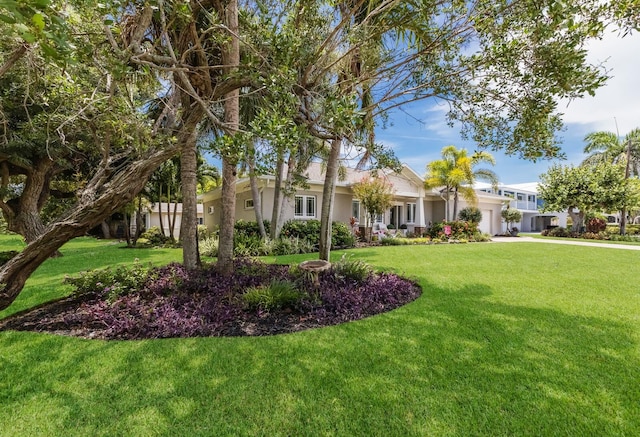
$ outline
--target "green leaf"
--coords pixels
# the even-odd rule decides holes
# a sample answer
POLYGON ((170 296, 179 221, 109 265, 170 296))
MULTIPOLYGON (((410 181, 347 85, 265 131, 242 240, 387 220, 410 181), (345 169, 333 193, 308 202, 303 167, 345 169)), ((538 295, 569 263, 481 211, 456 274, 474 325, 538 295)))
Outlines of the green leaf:
POLYGON ((32 16, 31 20, 36 28, 40 31, 44 30, 45 26, 45 22, 43 14, 37 13, 32 16))
POLYGON ((36 37, 33 33, 24 31, 26 32, 24 32, 21 33, 21 37, 28 43, 33 43, 35 42, 37 38, 36 37))
POLYGON ((0 14, 0 21, 2 21, 9 24, 15 24, 16 22, 16 20, 12 17, 6 15, 0 14))
POLYGON ((45 56, 52 58, 59 58, 59 54, 56 50, 55 48, 48 44, 44 43, 43 42, 40 46, 45 56))

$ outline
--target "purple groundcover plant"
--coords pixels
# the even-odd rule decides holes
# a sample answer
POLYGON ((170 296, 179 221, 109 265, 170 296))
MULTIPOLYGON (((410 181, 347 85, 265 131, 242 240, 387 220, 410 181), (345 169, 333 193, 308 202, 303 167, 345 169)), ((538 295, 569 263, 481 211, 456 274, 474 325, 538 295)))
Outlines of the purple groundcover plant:
POLYGON ((360 281, 344 278, 331 269, 320 274, 318 286, 285 265, 271 265, 247 258, 235 260, 235 274, 231 276, 219 275, 214 265, 191 271, 176 263, 150 270, 143 286, 138 290, 108 299, 108 287, 54 304, 55 310, 46 311, 46 306, 31 313, 22 314, 3 324, 5 329, 48 331, 93 338, 124 339, 213 336, 269 335, 337 324, 389 311, 416 299, 422 291, 414 282, 390 273, 372 274, 360 281), (262 307, 248 307, 243 297, 248 290, 265 290, 275 281, 294 283, 300 295, 295 304, 267 310, 262 307))

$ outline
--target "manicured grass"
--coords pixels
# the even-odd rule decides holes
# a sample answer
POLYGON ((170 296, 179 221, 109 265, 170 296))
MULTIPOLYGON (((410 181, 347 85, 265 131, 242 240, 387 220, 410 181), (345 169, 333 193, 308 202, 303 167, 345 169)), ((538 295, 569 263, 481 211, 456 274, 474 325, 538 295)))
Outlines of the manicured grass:
MULTIPOLYGON (((110 266, 124 265, 133 263, 137 259, 143 263, 152 263, 158 265, 166 264, 172 261, 180 261, 182 257, 181 251, 177 249, 134 249, 126 248, 126 244, 111 240, 97 240, 93 238, 85 237, 72 240, 61 249, 63 256, 59 258, 53 258, 46 261, 27 282, 27 286, 13 305, 4 311, 0 311, 0 319, 16 312, 69 294, 72 287, 61 285, 66 274, 73 274, 83 271, 110 266)), ((25 245, 19 236, 13 235, 0 235, 0 250, 21 250, 25 245)))
MULTIPOLYGON (((389 313, 347 324, 288 335, 258 338, 207 338, 109 342, 21 332, 0 332, 0 436, 44 435, 190 435, 364 435, 404 436, 443 435, 636 435, 640 425, 640 335, 639 252, 517 242, 513 243, 379 247, 348 251, 380 268, 406 274, 419 280, 425 293, 415 302, 389 313)), ((86 251, 111 251, 109 262, 124 262, 119 256, 128 250, 95 247, 89 240, 70 243, 65 249, 69 263, 86 251)), ((50 260, 49 275, 65 275, 57 264, 61 260, 50 260)), ((161 262, 171 257, 150 250, 149 258, 161 262)), ((309 256, 277 257, 280 262, 314 258, 309 256)), ((35 290, 30 289, 30 302, 36 304, 35 290)), ((44 281, 43 273, 38 271, 34 280, 44 281)))

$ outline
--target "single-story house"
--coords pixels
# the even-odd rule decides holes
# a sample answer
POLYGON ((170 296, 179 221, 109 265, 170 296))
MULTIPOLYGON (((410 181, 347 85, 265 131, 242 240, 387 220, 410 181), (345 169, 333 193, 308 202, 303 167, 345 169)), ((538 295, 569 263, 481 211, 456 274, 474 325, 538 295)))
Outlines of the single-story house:
MULTIPOLYGON (((445 202, 437 190, 426 190, 423 184, 425 179, 408 166, 404 164, 400 173, 389 171, 378 171, 378 176, 387 178, 393 188, 393 204, 383 215, 376 217, 376 223, 393 224, 398 229, 405 224, 408 232, 422 233, 430 224, 444 220, 445 216, 445 202)), ((333 220, 349 224, 352 216, 363 225, 365 221, 365 212, 359 200, 353 194, 351 186, 367 177, 371 177, 370 172, 348 168, 344 179, 337 182, 333 211, 333 220)), ((295 208, 292 216, 285 219, 319 219, 324 181, 324 172, 320 163, 312 163, 304 174, 307 180, 307 189, 298 189, 295 195, 295 208)), ((509 201, 504 197, 496 194, 478 191, 478 202, 476 206, 482 211, 481 231, 493 235, 502 231, 500 213, 504 201, 509 201)), ((236 185, 236 220, 255 221, 255 212, 248 178, 240 178, 236 185)), ((219 226, 221 217, 221 187, 201 195, 204 206, 204 223, 210 230, 219 226)), ((273 207, 275 176, 265 175, 258 178, 258 182, 264 219, 270 220, 273 207)), ((466 206, 465 202, 461 201, 458 210, 466 206)))
POLYGON ((550 227, 557 226, 566 227, 568 214, 566 211, 560 212, 540 212, 543 205, 542 199, 538 197, 538 182, 515 184, 499 184, 496 191, 490 184, 480 182, 475 185, 477 191, 492 193, 507 197, 511 199, 509 204, 511 208, 517 208, 522 214, 522 219, 520 223, 515 225, 521 232, 540 232, 550 227))
MULTIPOLYGON (((157 202, 147 209, 143 217, 145 225, 145 229, 149 229, 151 227, 161 227, 160 215, 162 214, 162 225, 165 235, 170 235, 170 219, 173 220, 175 214, 174 236, 177 240, 180 235, 180 230, 182 218, 182 203, 175 203, 157 202)), ((197 214, 198 224, 204 224, 204 208, 202 204, 198 202, 197 207, 197 214)))

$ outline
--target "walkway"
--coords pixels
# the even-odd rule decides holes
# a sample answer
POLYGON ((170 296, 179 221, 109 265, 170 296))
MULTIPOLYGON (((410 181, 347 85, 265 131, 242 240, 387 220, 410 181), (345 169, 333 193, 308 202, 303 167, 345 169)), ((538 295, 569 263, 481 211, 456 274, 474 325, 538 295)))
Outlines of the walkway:
POLYGON ((599 247, 613 249, 640 250, 640 245, 633 245, 604 243, 581 241, 575 241, 569 238, 563 239, 547 239, 535 238, 527 236, 511 237, 492 236, 492 242, 498 242, 502 243, 513 242, 526 242, 541 243, 560 244, 582 246, 586 246, 599 247))

